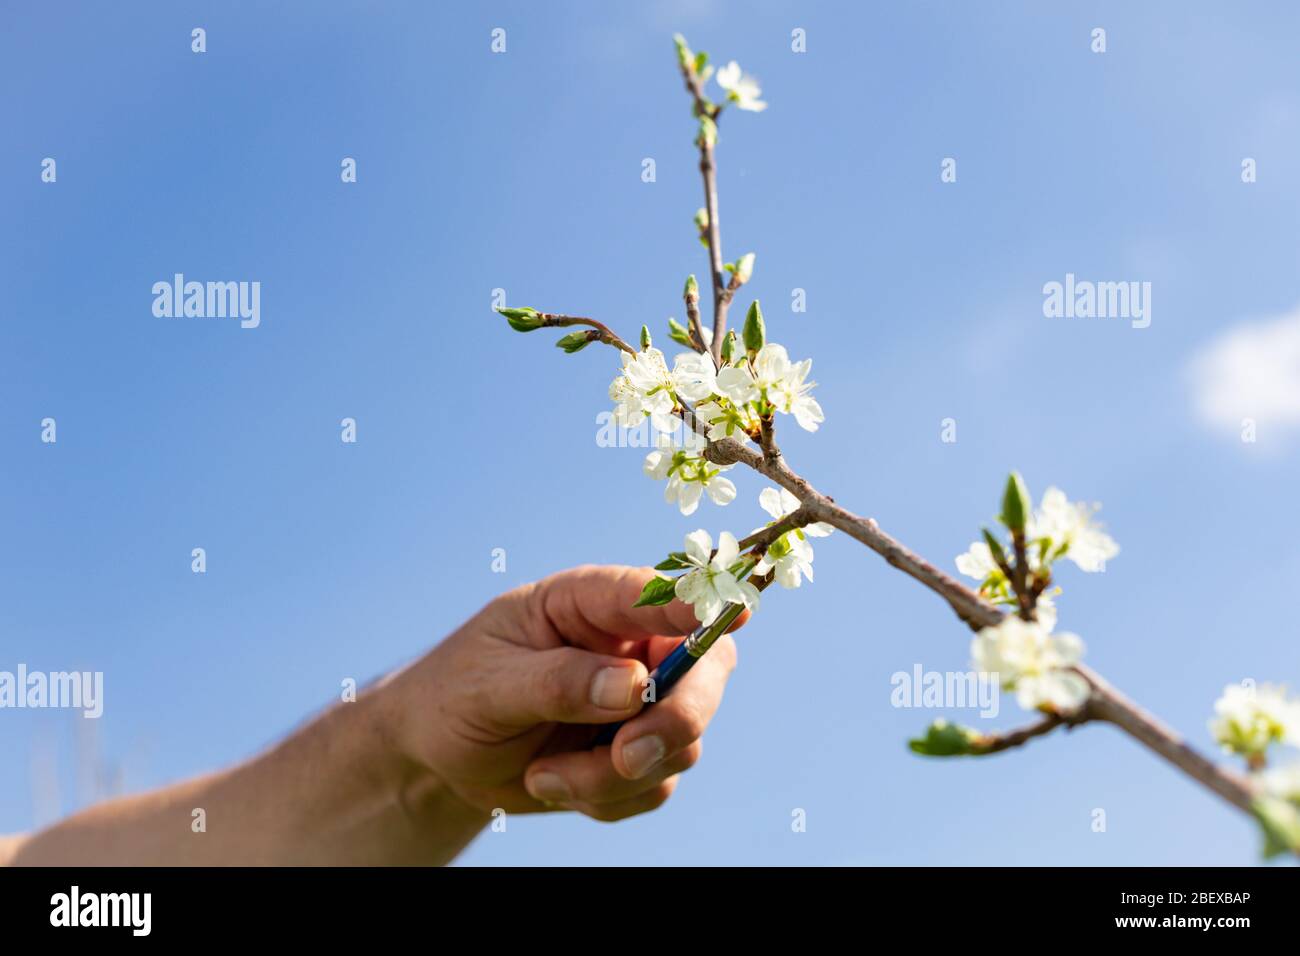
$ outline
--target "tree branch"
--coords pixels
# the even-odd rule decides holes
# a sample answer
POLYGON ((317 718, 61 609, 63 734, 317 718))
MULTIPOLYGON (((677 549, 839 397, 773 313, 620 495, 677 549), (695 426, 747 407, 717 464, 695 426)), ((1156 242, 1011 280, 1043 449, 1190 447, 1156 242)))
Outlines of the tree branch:
MULTIPOLYGON (((862 517, 842 507, 790 468, 775 442, 770 418, 762 421, 758 451, 730 438, 708 442, 703 455, 716 464, 744 464, 792 493, 802 503, 794 512, 740 542, 741 549, 764 549, 790 529, 819 521, 835 527, 879 554, 884 560, 944 598, 960 619, 975 631, 1000 624, 1005 614, 985 599, 881 530, 874 519, 862 517)), ((1092 691, 1082 708, 1074 714, 1050 715, 1029 726, 1001 734, 983 736, 982 754, 1014 748, 1056 729, 1094 721, 1105 722, 1116 727, 1239 809, 1251 814, 1256 792, 1254 783, 1245 775, 1218 765, 1189 746, 1178 734, 1134 703, 1088 667, 1079 664, 1073 669, 1088 682, 1092 691)), ((714 152, 709 136, 697 138, 709 222, 706 229, 714 300, 714 323, 711 350, 716 365, 721 366, 721 349, 726 333, 727 308, 739 284, 735 278, 725 286, 721 250, 714 152)), ((1032 592, 1027 586, 1024 535, 1015 541, 1019 579, 1015 582, 1020 613, 1031 616, 1033 605, 1047 581, 1034 580, 1032 592)), ((681 70, 698 115, 715 122, 722 109, 705 98, 700 77, 684 61, 681 70)), ((602 340, 628 351, 634 351, 602 324, 586 318, 541 314, 546 325, 586 324, 600 331, 602 340)), ((689 427, 707 438, 708 425, 700 421, 687 403, 678 412, 689 427)), ((693 337, 702 341, 698 304, 692 313, 689 296, 686 304, 693 337)), ((769 573, 760 586, 772 580, 769 573)))
POLYGON ((539 312, 538 317, 542 322, 542 327, 567 327, 577 325, 583 325, 591 327, 599 332, 598 340, 606 344, 614 346, 625 352, 635 355, 637 351, 625 342, 605 324, 590 318, 551 313, 539 312))

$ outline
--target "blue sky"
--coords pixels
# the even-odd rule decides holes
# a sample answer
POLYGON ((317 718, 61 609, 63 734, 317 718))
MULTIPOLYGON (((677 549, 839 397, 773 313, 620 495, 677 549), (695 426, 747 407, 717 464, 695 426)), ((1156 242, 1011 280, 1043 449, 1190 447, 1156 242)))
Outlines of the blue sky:
MULTIPOLYGON (((740 499, 681 518, 640 473, 641 449, 597 447, 595 423, 617 360, 596 348, 567 358, 541 337, 511 334, 488 308, 498 287, 511 303, 602 317, 630 338, 644 321, 661 337, 687 273, 706 271, 689 219, 701 202, 689 111, 673 62, 672 33, 761 77, 768 111, 724 117, 718 154, 725 253, 758 253, 750 294, 763 300, 771 338, 810 358, 827 422, 815 436, 784 428, 788 459, 820 488, 946 568, 994 513, 1007 469, 1094 501, 1124 550, 1102 575, 1062 572, 1061 627, 1083 635, 1092 665, 1203 748, 1212 746, 1204 724, 1223 685, 1244 678, 1300 683, 1290 596, 1300 565, 1295 543, 1300 387, 1293 349, 1300 200, 1295 10, 1286 5, 1093 4, 1085 13, 1025 4, 710 3, 175 5, 11 5, 0 38, 6 128, 0 153, 0 446, 0 668, 103 670, 107 701, 93 741, 67 712, 0 711, 0 833, 79 804, 78 764, 94 763, 135 791, 247 757, 335 698, 342 678, 368 679, 424 651, 499 591, 578 562, 652 563, 693 528, 746 532, 761 522, 756 477, 735 473, 740 499), (261 281, 261 325, 153 316, 151 286, 180 272, 193 279, 261 281), (1152 324, 1043 317, 1041 286, 1066 277, 1152 283, 1152 324), (1235 420, 1257 407, 1258 441, 1241 442, 1235 420), (357 159, 358 183, 340 182, 342 157, 357 159), (207 549, 207 574, 190 573, 192 548, 207 549), (507 53, 489 52, 492 28, 507 30, 507 53), (357 419, 358 442, 339 441, 343 417, 357 419), (944 157, 957 159, 957 183, 939 182, 944 157), (1107 29, 1107 52, 1090 52, 1090 30, 1107 29), (190 52, 193 27, 206 28, 208 52, 190 52), (58 443, 40 442, 45 417, 57 419, 58 443), (40 182, 43 158, 57 160, 57 183, 40 182), (507 573, 491 572, 492 549, 507 549, 507 573), (790 51, 793 28, 807 30, 807 53, 790 51), (1240 181, 1244 157, 1257 160, 1258 182, 1240 181), (957 443, 939 441, 946 417, 957 419, 957 443), (792 289, 806 289, 807 312, 790 311, 792 289)), ((612 827, 573 817, 522 819, 473 845, 464 863, 1249 864, 1257 859, 1254 825, 1111 729, 1090 726, 987 761, 925 762, 904 741, 938 715, 984 726, 974 714, 891 708, 891 673, 965 668, 969 635, 939 600, 842 535, 818 543, 816 584, 771 595, 740 641, 742 659, 701 761, 661 812, 612 827), (807 811, 807 833, 791 832, 793 809, 807 811)), ((1024 720, 1006 698, 997 726, 1024 720)))

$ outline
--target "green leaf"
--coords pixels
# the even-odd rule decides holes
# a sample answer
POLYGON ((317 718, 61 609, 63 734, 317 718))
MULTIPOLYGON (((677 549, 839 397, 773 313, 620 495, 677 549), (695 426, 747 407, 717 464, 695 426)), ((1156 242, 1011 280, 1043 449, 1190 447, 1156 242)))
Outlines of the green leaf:
POLYGON ((1300 853, 1300 807, 1281 798, 1265 796, 1257 798, 1252 804, 1252 811, 1260 825, 1264 835, 1263 857, 1270 858, 1289 852, 1300 853))
POLYGON ((571 354, 575 353, 583 349, 594 340, 590 333, 585 331, 575 331, 564 336, 556 342, 557 347, 563 349, 566 353, 571 354))
POLYGON ((1007 560, 1003 549, 1000 543, 994 535, 986 528, 982 528, 981 530, 986 543, 988 546, 996 563, 1000 566, 1007 564, 1007 560))
POLYGON ((685 346, 689 347, 693 346, 688 330, 674 319, 670 317, 668 320, 669 328, 669 336, 671 340, 685 346))
POLYGON ((654 576, 644 587, 639 598, 633 607, 666 605, 675 598, 675 579, 654 576))
POLYGON ((685 552, 670 552, 667 558, 654 566, 656 570, 667 571, 686 569, 692 567, 686 560, 686 556, 685 552))
POLYGON ((973 746, 978 734, 971 729, 940 719, 935 721, 928 727, 924 737, 916 738, 909 741, 909 746, 912 751, 920 755, 940 757, 974 755, 980 752, 973 746))
POLYGON ((1031 498, 1023 481, 1018 472, 1013 471, 1008 479, 1004 494, 1000 520, 1013 533, 1023 533, 1031 508, 1031 498))
POLYGON ((694 69, 697 74, 701 72, 707 64, 709 59, 707 52, 701 51, 696 53, 694 60, 694 69))

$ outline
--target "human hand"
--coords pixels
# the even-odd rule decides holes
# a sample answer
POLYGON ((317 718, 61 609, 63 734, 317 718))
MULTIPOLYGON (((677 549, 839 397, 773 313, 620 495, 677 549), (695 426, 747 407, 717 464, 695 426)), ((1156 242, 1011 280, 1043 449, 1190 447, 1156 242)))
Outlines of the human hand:
POLYGON ((695 764, 702 752, 701 735, 719 705, 727 678, 737 662, 734 640, 725 635, 674 688, 671 694, 641 714, 648 672, 697 625, 691 609, 676 601, 661 607, 632 608, 652 570, 646 568, 585 566, 557 574, 499 596, 425 657, 389 680, 386 690, 398 703, 401 749, 462 802, 484 814, 498 808, 512 814, 569 808, 601 821, 615 821, 660 807, 674 791, 680 773, 695 764), (610 745, 587 749, 598 725, 630 718, 610 745))

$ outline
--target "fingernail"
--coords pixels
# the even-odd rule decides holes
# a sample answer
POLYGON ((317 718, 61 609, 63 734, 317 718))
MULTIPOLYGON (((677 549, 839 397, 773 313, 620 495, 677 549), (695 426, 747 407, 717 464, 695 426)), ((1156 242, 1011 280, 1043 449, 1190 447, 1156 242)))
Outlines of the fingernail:
POLYGON ((641 778, 663 759, 667 749, 663 739, 656 735, 648 735, 639 738, 623 746, 622 751, 625 764, 635 778, 641 778))
POLYGON ((539 772, 528 779, 527 788, 530 794, 536 799, 550 803, 554 803, 570 799, 572 794, 567 782, 560 775, 550 772, 539 772))
POLYGON ((593 680, 591 687, 591 701, 599 708, 626 712, 631 707, 633 695, 636 689, 636 667, 608 667, 599 671, 593 680))

